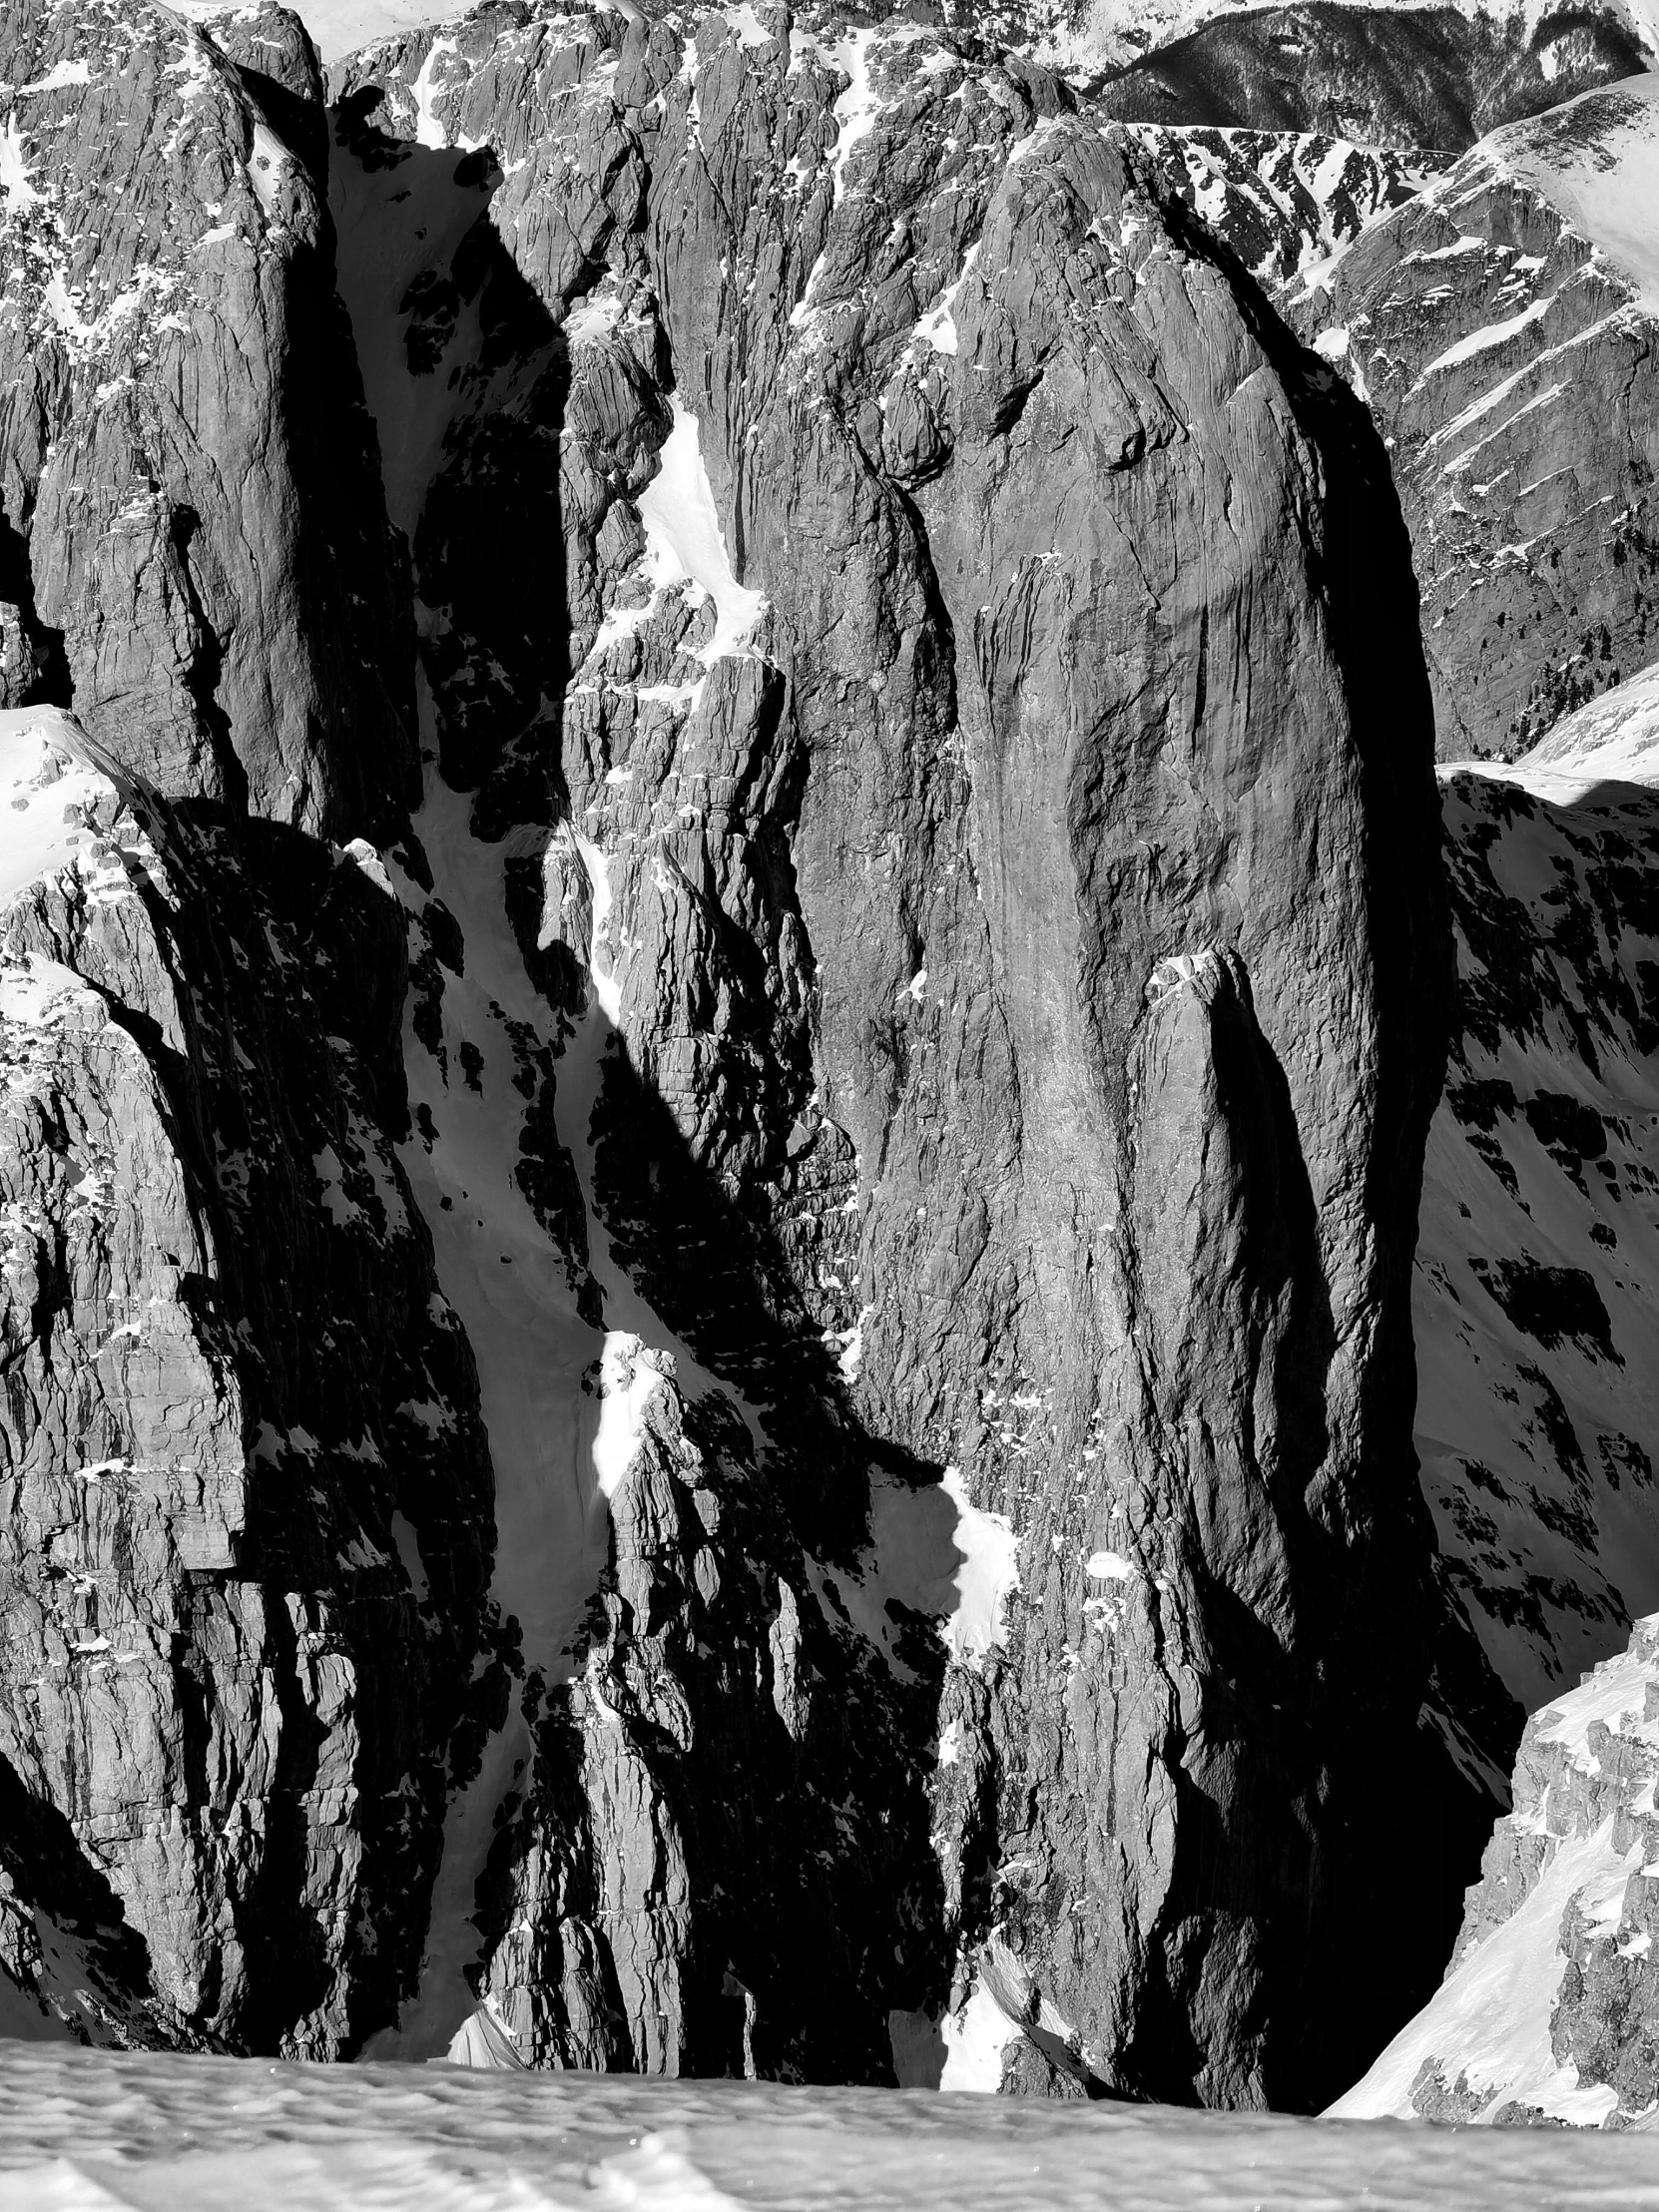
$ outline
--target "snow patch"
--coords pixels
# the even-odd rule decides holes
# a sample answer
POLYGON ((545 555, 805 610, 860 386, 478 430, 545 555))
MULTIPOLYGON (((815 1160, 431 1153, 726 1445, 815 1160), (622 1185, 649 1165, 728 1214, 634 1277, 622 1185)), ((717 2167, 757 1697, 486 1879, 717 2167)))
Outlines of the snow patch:
POLYGON ((745 648, 768 603, 763 594, 740 586, 733 572, 711 486, 701 457, 699 419, 675 394, 672 399, 673 427, 659 454, 659 470, 640 495, 637 506, 647 535, 649 577, 658 590, 688 581, 714 600, 717 610, 717 631, 697 656, 707 666, 745 648))
POLYGON ((936 303, 915 322, 911 334, 912 341, 921 341, 940 354, 955 356, 958 350, 958 336, 954 319, 954 304, 964 282, 976 263, 980 249, 977 242, 966 254, 960 274, 941 294, 936 303))
POLYGON ((287 150, 263 121, 255 121, 252 152, 246 172, 267 218, 274 216, 276 189, 289 159, 287 150))
POLYGON ((1084 1573, 1090 1578, 1105 1580, 1128 1580, 1137 1578, 1139 1572, 1127 1559, 1114 1552, 1099 1549, 1087 1560, 1084 1573))
POLYGON ((942 1628, 943 1638, 952 1655, 964 1664, 973 1667, 990 1649, 1005 1643, 1005 1614, 1010 1597, 1018 1590, 1017 1539, 1007 1516, 972 1505, 959 1466, 946 1466, 940 1486, 958 1509, 953 1540, 963 1557, 953 1576, 958 1603, 942 1628))
POLYGON ((848 86, 834 101, 833 115, 838 135, 831 162, 832 205, 838 205, 844 193, 846 170, 853 148, 872 131, 880 106, 870 81, 869 56, 877 34, 872 28, 852 31, 836 45, 830 58, 835 69, 848 77, 848 86))
POLYGON ((115 786, 80 755, 80 731, 59 709, 29 708, 0 711, 0 905, 34 881, 76 860, 87 835, 79 811, 116 798, 115 786))
POLYGON ((437 118, 434 103, 438 88, 433 81, 434 66, 443 58, 458 51, 455 37, 435 37, 410 90, 415 110, 417 143, 425 149, 444 150, 450 143, 446 129, 437 118))
POLYGON ((1006 2051, 1021 2030, 1010 2020, 982 1981, 975 1984, 965 2003, 954 2013, 947 2013, 940 2024, 946 2053, 938 2084, 939 2089, 994 2095, 1000 2090, 1006 2051))
POLYGON ((19 95, 44 93, 86 85, 91 81, 90 63, 84 59, 64 60, 55 64, 45 76, 18 88, 19 95))
POLYGON ((30 170, 24 158, 23 143, 15 116, 8 116, 0 132, 0 191, 6 197, 6 213, 10 214, 39 203, 42 196, 30 180, 30 170))
POLYGON ((614 1497, 626 1478, 641 1443, 644 1409, 664 1379, 652 1361, 638 1335, 610 1331, 607 1335, 600 1365, 600 1415, 592 1449, 598 1489, 607 1500, 614 1497))

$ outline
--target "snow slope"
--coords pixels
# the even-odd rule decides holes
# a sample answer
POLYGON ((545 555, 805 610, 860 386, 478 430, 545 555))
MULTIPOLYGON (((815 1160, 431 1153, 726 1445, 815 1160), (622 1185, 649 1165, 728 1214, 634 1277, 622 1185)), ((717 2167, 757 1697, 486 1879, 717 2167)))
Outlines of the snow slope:
MULTIPOLYGON (((1568 717, 1506 773, 1538 798, 1562 805, 1572 805, 1600 788, 1621 783, 1659 790, 1659 663, 1633 676, 1568 717)), ((1655 242, 1659 251, 1659 179, 1654 180, 1655 242)))
POLYGON ((0 710, 0 905, 11 899, 28 884, 56 868, 72 863, 88 839, 73 810, 114 796, 114 786, 90 764, 79 728, 55 707, 0 710))
POLYGON ((1653 2145, 1638 2135, 1572 2135, 1549 2129, 1439 2129, 1092 2104, 593 2076, 296 2065, 13 2046, 0 2076, 0 2212, 719 2212, 737 2204, 762 2212, 1250 2212, 1250 2208, 1385 2206, 1504 2212, 1571 2206, 1578 2212, 1659 2212, 1653 2145))

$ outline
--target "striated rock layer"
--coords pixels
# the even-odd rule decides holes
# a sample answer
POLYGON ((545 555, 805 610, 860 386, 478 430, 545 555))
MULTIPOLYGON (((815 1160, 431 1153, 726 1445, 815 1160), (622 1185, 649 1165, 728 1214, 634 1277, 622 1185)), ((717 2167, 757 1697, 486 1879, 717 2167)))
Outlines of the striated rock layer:
POLYGON ((603 1020, 591 1216, 678 1365, 645 1365, 579 1685, 552 1694, 490 1866, 478 2036, 531 2059, 882 2074, 889 2011, 905 2049, 991 2047, 1010 2082, 1249 2102, 1314 2100, 1365 2052, 1443 1955, 1435 1893, 1402 1884, 1404 1806, 1431 1803, 1452 1860, 1485 1825, 1427 1698, 1440 1616, 1410 1462, 1407 1287, 1422 1139, 1437 1086, 1445 973, 1424 688, 1407 554, 1382 452, 1362 411, 1212 251, 1129 137, 1098 129, 1063 83, 947 35, 761 14, 648 23, 502 7, 361 55, 332 80, 341 236, 402 205, 426 255, 365 276, 351 307, 396 515, 412 530, 436 748, 499 858, 529 971, 587 1053, 603 1020), (1377 1985, 1356 2002, 1346 1936, 1358 1915, 1377 1931, 1377 1985), (821 1734, 834 1677, 860 1685, 868 1717, 821 1734), (830 1816, 808 1893, 793 1825, 830 1816), (713 1378, 742 1403, 711 1428, 713 1378))

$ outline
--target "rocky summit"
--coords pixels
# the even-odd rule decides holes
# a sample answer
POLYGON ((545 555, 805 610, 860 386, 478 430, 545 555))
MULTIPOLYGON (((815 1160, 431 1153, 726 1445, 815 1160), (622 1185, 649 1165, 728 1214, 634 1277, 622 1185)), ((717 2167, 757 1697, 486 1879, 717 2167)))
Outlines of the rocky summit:
POLYGON ((1602 2119, 1653 2105, 1631 1903, 1612 1943, 1572 1853, 1631 1858, 1641 1810, 1576 1800, 1577 1754, 1523 1719, 1659 1605, 1653 792, 1659 245, 1659 29, 1638 11, 1271 10, 564 6, 513 0, 327 51, 283 8, 0 2, 0 2032, 208 2052, 921 2086, 1308 2111, 1413 2063, 1376 2109, 1602 2119), (1521 1864, 1571 1937, 1543 2077, 1436 2026, 1487 1929, 1522 1924, 1521 1864))

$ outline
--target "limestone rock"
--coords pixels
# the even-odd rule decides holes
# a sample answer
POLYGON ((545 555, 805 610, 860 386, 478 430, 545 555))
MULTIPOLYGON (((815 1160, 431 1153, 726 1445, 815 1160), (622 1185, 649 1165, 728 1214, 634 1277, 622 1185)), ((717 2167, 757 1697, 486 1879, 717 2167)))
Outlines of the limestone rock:
POLYGON ((278 128, 307 106, 285 77, 315 92, 314 60, 291 17, 281 46, 260 33, 261 70, 245 77, 205 31, 154 5, 118 21, 68 1, 8 0, 0 31, 11 79, 0 266, 0 544, 22 540, 28 592, 8 591, 61 651, 86 732, 169 799, 208 797, 271 819, 346 836, 393 821, 413 794, 405 613, 380 508, 372 441, 332 277, 332 244, 316 162, 325 143, 317 107, 291 147, 278 128))

